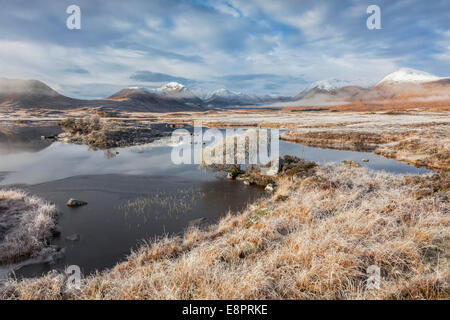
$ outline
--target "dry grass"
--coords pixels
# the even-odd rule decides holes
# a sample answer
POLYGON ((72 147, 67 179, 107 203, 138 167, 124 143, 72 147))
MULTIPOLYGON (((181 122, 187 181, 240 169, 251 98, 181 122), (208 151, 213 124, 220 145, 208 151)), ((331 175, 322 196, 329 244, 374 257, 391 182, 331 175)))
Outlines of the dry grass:
POLYGON ((59 140, 66 143, 85 144, 97 149, 105 149, 150 143, 159 138, 167 136, 173 129, 160 125, 158 127, 152 126, 147 122, 139 121, 126 121, 126 119, 101 119, 97 116, 92 117, 78 118, 66 118, 61 121, 60 125, 64 132, 58 136, 59 140))
POLYGON ((328 128, 328 130, 307 128, 294 128, 287 132, 281 135, 282 139, 315 147, 364 151, 373 151, 378 154, 401 161, 409 162, 417 166, 424 166, 430 169, 441 171, 450 171, 450 122, 418 122, 413 126, 410 124, 405 124, 399 119, 397 124, 381 121, 376 125, 373 123, 363 123, 355 124, 345 127, 336 126, 328 128))
POLYGON ((298 143, 309 146, 324 148, 363 151, 374 151, 378 145, 386 143, 390 141, 386 135, 367 132, 339 132, 320 131, 316 132, 308 132, 300 134, 296 134, 293 132, 289 132, 283 135, 283 139, 287 141, 298 143))
POLYGON ((48 246, 47 241, 52 235, 52 231, 55 227, 55 222, 57 214, 55 206, 45 202, 37 197, 31 196, 22 191, 14 190, 0 190, 0 266, 5 265, 13 264, 48 253, 51 249, 48 246))
POLYGON ((391 174, 369 171, 365 169, 329 165, 315 168, 314 174, 308 176, 296 175, 279 177, 278 189, 271 199, 262 200, 238 215, 228 215, 220 223, 205 230, 191 229, 182 237, 166 238, 143 246, 125 262, 106 272, 88 277, 79 291, 65 291, 63 275, 51 274, 42 278, 9 283, 3 293, 3 298, 20 299, 352 299, 363 298, 386 299, 446 299, 450 298, 449 279, 449 213, 450 209, 448 190, 443 190, 441 184, 436 184, 432 192, 418 196, 417 192, 429 181, 436 181, 435 177, 422 177, 419 183, 391 174), (377 290, 366 290, 366 268, 374 264, 381 268, 381 289, 377 290))
MULTIPOLYGON (((227 216, 217 224, 206 229, 191 228, 183 236, 166 238, 146 244, 129 256, 128 260, 105 272, 84 278, 81 291, 66 291, 64 274, 53 273, 41 278, 9 282, 0 295, 3 299, 359 299, 450 299, 450 242, 449 165, 450 121, 446 113, 426 114, 410 113, 401 115, 362 113, 321 113, 275 112, 246 112, 190 114, 183 118, 182 122, 192 123, 196 120, 202 120, 210 126, 264 126, 285 128, 291 130, 285 135, 294 139, 308 137, 311 145, 341 148, 365 148, 390 157, 440 170, 440 175, 415 177, 405 177, 344 166, 324 166, 308 169, 307 175, 288 168, 275 181, 278 187, 270 199, 260 200, 243 212, 227 216), (377 290, 366 289, 367 269, 372 264, 381 268, 381 288, 377 290)), ((166 115, 166 120, 177 122, 176 115, 166 115)))

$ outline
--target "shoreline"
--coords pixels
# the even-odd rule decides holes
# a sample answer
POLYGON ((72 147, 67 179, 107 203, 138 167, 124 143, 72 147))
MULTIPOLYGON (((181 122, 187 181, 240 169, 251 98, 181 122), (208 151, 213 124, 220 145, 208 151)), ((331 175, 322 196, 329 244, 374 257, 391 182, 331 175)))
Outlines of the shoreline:
MULTIPOLYGON (((84 289, 80 292, 65 292, 62 275, 47 276, 10 283, 4 297, 9 298, 22 298, 22 292, 33 299, 104 299, 133 298, 126 293, 136 289, 139 298, 164 299, 223 299, 250 299, 309 298, 340 299, 373 298, 416 299, 420 298, 449 299, 448 282, 450 275, 443 271, 449 263, 448 230, 450 221, 444 213, 449 210, 449 165, 448 148, 450 120, 438 121, 441 115, 417 115, 416 124, 421 124, 412 130, 402 123, 396 123, 395 116, 375 115, 375 119, 367 119, 367 114, 358 114, 350 121, 351 115, 340 121, 334 118, 306 117, 306 123, 284 125, 287 137, 304 143, 307 138, 311 147, 330 146, 345 150, 362 147, 376 154, 383 152, 397 160, 425 166, 440 173, 408 178, 339 165, 332 166, 322 165, 311 169, 313 173, 303 176, 282 174, 276 178, 279 185, 269 200, 257 200, 247 210, 227 216, 218 223, 205 229, 191 228, 181 236, 165 238, 145 245, 130 255, 126 261, 98 275, 91 275, 83 281, 84 289), (364 291, 362 279, 366 268, 376 261, 381 263, 388 284, 378 293, 364 291), (297 282, 293 284, 269 264, 274 263, 284 265, 297 282), (208 269, 200 268, 204 274, 191 268, 193 262, 201 257, 208 269), (312 256, 307 257, 303 251, 297 252, 301 260, 290 254, 289 250, 296 252, 298 245, 312 256), (182 283, 188 289, 182 296, 176 289, 175 283, 182 283), (238 270, 242 284, 237 284, 231 270, 238 270), (353 224, 360 220, 365 222, 356 234, 353 224), (311 264, 313 258, 329 261, 319 265, 311 264), (31 289, 37 285, 43 285, 43 291, 35 292, 31 289), (218 289, 213 292, 207 281, 212 281, 218 289), (372 233, 377 234, 389 244, 381 243, 372 233), (165 283, 166 289, 161 293, 158 283, 165 283), (405 269, 406 274, 397 274, 395 268, 405 269), (339 269, 323 271, 337 263, 339 269), (358 242, 372 241, 359 249, 358 242), (353 255, 356 262, 344 258, 348 254, 353 255), (151 291, 144 292, 137 289, 143 285, 151 291), (326 238, 328 233, 337 236, 336 240, 326 238), (296 237, 311 244, 307 246, 297 241, 296 237), (255 268, 264 274, 262 278, 254 272, 255 268), (379 220, 388 223, 375 228, 379 220), (278 281, 266 283, 270 277, 275 277, 278 281), (346 200, 355 211, 348 211, 346 200), (187 272, 180 269, 182 265, 188 265, 187 272), (323 251, 325 247, 332 248, 335 252, 323 251), (310 274, 308 270, 318 272, 321 276, 310 274), (297 269, 306 278, 298 278, 297 269), (46 290, 51 287, 58 288, 56 292, 46 290), (346 247, 349 240, 355 247, 346 247), (284 295, 277 288, 285 287, 284 295), (320 240, 320 231, 325 238, 320 240), (342 233, 349 237, 343 240, 342 233)), ((176 122, 190 124, 200 118, 207 126, 243 124, 239 121, 210 122, 211 118, 193 117, 176 122)), ((267 119, 258 126, 274 125, 273 119, 267 119)))

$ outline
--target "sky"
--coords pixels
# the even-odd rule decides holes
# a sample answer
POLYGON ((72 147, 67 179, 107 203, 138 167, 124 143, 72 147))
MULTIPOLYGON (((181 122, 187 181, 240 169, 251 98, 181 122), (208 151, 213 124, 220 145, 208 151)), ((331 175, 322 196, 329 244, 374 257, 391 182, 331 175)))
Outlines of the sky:
POLYGON ((199 94, 221 88, 261 95, 295 95, 313 82, 326 79, 357 80, 366 83, 375 83, 398 68, 407 67, 418 69, 444 77, 450 75, 450 5, 448 0, 296 0, 227 0, 188 0, 184 1, 162 0, 99 1, 95 0, 39 0, 0 0, 0 77, 20 79, 39 79, 65 95, 81 98, 97 98, 109 96, 123 87, 155 88, 171 80, 184 84, 199 94), (68 5, 78 5, 81 10, 81 30, 69 30, 66 25, 68 5), (369 30, 366 25, 368 5, 378 5, 381 10, 381 30, 369 30))

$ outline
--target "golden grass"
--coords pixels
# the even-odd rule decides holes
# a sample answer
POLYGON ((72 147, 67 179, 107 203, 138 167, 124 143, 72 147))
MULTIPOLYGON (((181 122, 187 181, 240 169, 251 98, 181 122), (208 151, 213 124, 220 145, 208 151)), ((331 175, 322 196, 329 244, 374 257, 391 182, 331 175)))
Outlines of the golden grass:
POLYGON ((446 299, 450 298, 449 279, 449 215, 450 207, 448 190, 441 190, 440 184, 429 193, 418 196, 417 192, 428 180, 435 181, 435 177, 422 177, 421 184, 392 174, 368 171, 362 168, 329 165, 315 168, 313 175, 280 177, 277 191, 272 198, 259 201, 240 214, 228 215, 217 224, 205 230, 191 228, 181 237, 165 238, 145 245, 130 255, 127 261, 104 273, 88 276, 79 291, 66 291, 64 284, 64 275, 53 273, 41 278, 9 282, 1 295, 7 299, 359 299, 446 299), (381 288, 377 290, 366 289, 367 269, 371 264, 381 268, 381 288))
POLYGON ((432 170, 445 171, 450 171, 450 122, 428 122, 426 123, 418 123, 413 126, 400 124, 392 126, 391 124, 381 125, 377 127, 370 125, 363 126, 362 124, 343 128, 338 126, 332 127, 325 131, 320 129, 315 131, 304 128, 295 128, 281 135, 283 140, 304 144, 309 146, 327 148, 366 151, 372 151, 380 155, 402 161, 408 162, 418 166, 424 166, 432 170))

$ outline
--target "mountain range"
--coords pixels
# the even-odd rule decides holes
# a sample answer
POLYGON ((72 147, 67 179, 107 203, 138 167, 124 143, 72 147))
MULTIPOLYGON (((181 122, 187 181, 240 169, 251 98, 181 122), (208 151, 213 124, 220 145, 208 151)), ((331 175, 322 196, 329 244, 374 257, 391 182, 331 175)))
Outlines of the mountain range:
POLYGON ((413 106, 419 104, 430 103, 450 105, 450 78, 441 78, 425 72, 407 68, 402 68, 388 75, 379 82, 371 86, 360 86, 340 81, 336 81, 318 84, 312 88, 308 88, 293 98, 289 105, 292 106, 323 106, 352 104, 365 105, 380 105, 391 104, 409 106, 413 106))
POLYGON ((425 72, 407 68, 402 68, 390 74, 374 85, 361 80, 351 81, 332 79, 315 82, 295 96, 289 97, 260 96, 233 91, 223 88, 212 92, 200 98, 184 85, 174 82, 170 82, 157 89, 149 89, 134 87, 125 88, 104 99, 90 100, 75 99, 62 95, 45 84, 37 80, 19 80, 0 78, 0 109, 37 109, 66 110, 84 107, 96 107, 103 109, 133 112, 157 112, 200 111, 211 108, 217 108, 247 106, 288 106, 292 107, 342 105, 354 104, 361 105, 372 104, 376 105, 393 104, 409 105, 431 103, 450 105, 450 78, 441 78, 425 72))

